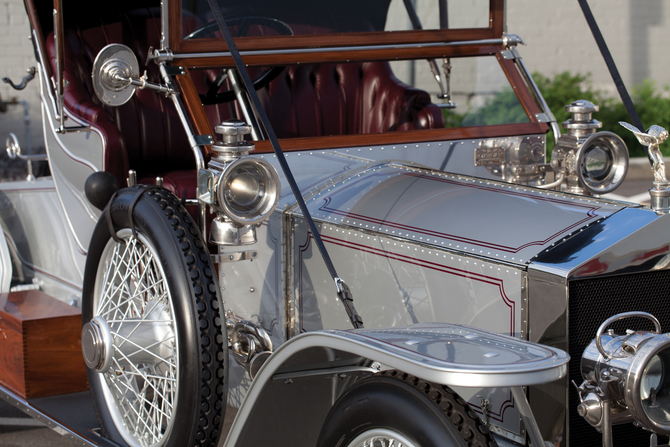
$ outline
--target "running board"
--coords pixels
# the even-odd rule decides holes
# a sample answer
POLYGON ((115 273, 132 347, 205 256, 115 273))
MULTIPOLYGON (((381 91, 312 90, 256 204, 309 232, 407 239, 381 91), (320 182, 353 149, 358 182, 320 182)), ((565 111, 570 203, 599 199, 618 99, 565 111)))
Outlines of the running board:
POLYGON ((28 415, 44 424, 59 434, 74 441, 78 445, 84 447, 122 447, 116 443, 101 436, 98 422, 96 417, 92 399, 89 392, 81 392, 26 400, 0 384, 0 397, 8 402, 14 407, 24 412, 28 415))

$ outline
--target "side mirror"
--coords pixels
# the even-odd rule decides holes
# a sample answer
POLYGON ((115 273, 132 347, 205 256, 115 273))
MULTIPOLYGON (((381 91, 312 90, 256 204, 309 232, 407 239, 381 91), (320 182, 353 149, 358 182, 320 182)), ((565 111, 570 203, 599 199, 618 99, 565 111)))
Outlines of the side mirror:
POLYGON ((110 44, 103 48, 98 54, 94 62, 92 75, 94 91, 99 99, 105 104, 111 106, 119 106, 124 104, 130 100, 134 93, 136 88, 132 81, 139 77, 139 65, 136 57, 130 48, 124 45, 118 44, 110 44))

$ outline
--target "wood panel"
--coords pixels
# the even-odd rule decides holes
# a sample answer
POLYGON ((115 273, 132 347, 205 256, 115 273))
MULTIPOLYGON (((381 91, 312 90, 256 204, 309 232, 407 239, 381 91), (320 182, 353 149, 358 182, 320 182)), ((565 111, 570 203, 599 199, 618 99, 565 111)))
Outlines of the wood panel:
POLYGON ((0 295, 0 382, 26 399, 83 391, 87 389, 86 369, 81 351, 81 314, 78 309, 61 302, 39 291, 24 291, 0 295))
MULTIPOLYGON (((537 122, 536 114, 542 113, 533 96, 529 90, 515 63, 511 60, 502 58, 498 52, 497 56, 505 73, 514 89, 516 94, 529 117, 533 122, 537 122)), ((545 123, 540 123, 543 129, 544 129, 542 133, 546 133, 549 129, 549 126, 545 123)))
MULTIPOLYGON (((328 52, 319 51, 304 53, 296 53, 264 54, 258 55, 250 54, 242 55, 244 63, 249 66, 288 65, 301 64, 350 62, 388 60, 401 60, 491 55, 496 54, 501 48, 493 45, 468 45, 451 47, 446 46, 415 48, 389 49, 355 50, 347 50, 328 52)), ((185 57, 175 54, 175 61, 179 61, 181 65, 192 68, 233 67, 234 63, 231 56, 201 58, 195 57, 185 57)))
POLYGON ((502 37, 504 30, 505 23, 504 22, 504 0, 490 0, 490 26, 492 30, 492 34, 497 37, 502 37))
MULTIPOLYGON (((415 30, 386 32, 309 34, 290 36, 254 36, 234 38, 239 51, 270 50, 285 50, 311 48, 318 49, 322 48, 355 47, 375 45, 397 45, 419 43, 442 43, 502 38, 502 33, 495 35, 491 29, 460 29, 438 30, 415 30)), ((180 43, 179 52, 183 53, 192 52, 214 52, 229 51, 224 39, 218 38, 200 38, 184 40, 180 43)))
MULTIPOLYGON (((211 125, 202 104, 198 93, 192 79, 189 74, 188 69, 185 69, 185 75, 175 77, 182 94, 183 99, 192 121, 195 128, 194 131, 200 135, 210 135, 215 136, 211 125)), ((205 155, 209 155, 213 154, 211 146, 203 146, 205 155)))

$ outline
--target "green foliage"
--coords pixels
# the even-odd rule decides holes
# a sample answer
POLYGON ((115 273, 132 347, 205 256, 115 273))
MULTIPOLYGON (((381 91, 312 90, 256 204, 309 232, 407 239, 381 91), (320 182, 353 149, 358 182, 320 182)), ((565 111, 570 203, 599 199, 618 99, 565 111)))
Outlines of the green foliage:
MULTIPOLYGON (((633 134, 619 125, 619 121, 632 122, 619 98, 611 98, 599 91, 593 89, 590 83, 590 75, 577 74, 573 75, 567 72, 563 72, 551 79, 535 72, 533 77, 544 97, 550 109, 554 114, 559 125, 571 117, 565 110, 565 106, 578 99, 586 99, 600 106, 600 111, 594 114, 594 118, 604 123, 601 130, 614 132, 623 138, 628 148, 631 157, 637 156, 646 157, 646 152, 636 139, 633 134)), ((666 85, 660 92, 654 82, 646 81, 641 85, 633 87, 631 94, 634 103, 643 125, 647 128, 653 124, 659 125, 667 129, 670 125, 670 98, 667 97, 670 90, 666 85)), ((665 156, 670 156, 670 145, 662 145, 661 148, 665 156)), ((548 145, 548 153, 553 147, 553 140, 550 136, 547 141, 548 145)))
POLYGON ((528 122, 528 118, 523 108, 522 108, 516 95, 511 88, 506 88, 491 99, 486 100, 485 106, 470 114, 464 117, 462 124, 464 126, 474 126, 500 124, 508 124, 528 122))
MULTIPOLYGON (((572 74, 564 72, 550 78, 535 72, 533 77, 550 109, 554 114, 559 125, 571 118, 571 114, 565 110, 565 106, 579 99, 584 99, 600 106, 600 111, 594 114, 594 118, 602 122, 602 131, 611 131, 622 137, 628 148, 631 157, 646 157, 645 149, 630 132, 618 124, 620 121, 631 122, 623 104, 618 97, 612 98, 593 88, 590 82, 590 74, 572 74)), ((506 89, 486 101, 484 106, 475 111, 467 110, 461 114, 462 106, 454 110, 442 109, 446 127, 472 126, 520 123, 529 121, 514 92, 510 89, 506 89)), ((658 88, 654 82, 646 81, 641 85, 633 87, 631 93, 632 98, 643 125, 648 129, 653 123, 670 130, 670 87, 658 88)), ((670 143, 660 146, 664 156, 670 156, 670 143)), ((553 138, 548 134, 547 142, 548 156, 553 148, 553 138)))
POLYGON ((464 113, 458 113, 457 110, 462 110, 463 106, 459 105, 459 109, 442 109, 444 119, 446 127, 476 126, 502 124, 510 124, 528 122, 529 120, 516 95, 511 88, 507 88, 497 94, 492 98, 486 99, 484 106, 474 111, 468 108, 464 113))

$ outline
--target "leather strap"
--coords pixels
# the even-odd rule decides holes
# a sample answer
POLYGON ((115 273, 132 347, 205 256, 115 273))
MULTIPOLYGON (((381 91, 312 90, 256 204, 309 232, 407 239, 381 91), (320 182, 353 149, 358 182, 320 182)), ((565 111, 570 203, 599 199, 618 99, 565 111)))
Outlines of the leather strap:
MULTIPOLYGON (((645 129, 641 121, 630 96, 617 69, 616 65, 600 30, 589 6, 587 0, 578 0, 580 6, 587 22, 610 73, 621 99, 634 126, 641 130, 645 129)), ((653 161, 649 158, 652 163, 653 161)))
POLYGON ((136 186, 137 190, 130 204, 128 211, 128 215, 132 233, 132 237, 136 237, 136 231, 133 216, 134 209, 138 201, 143 194, 148 191, 154 189, 161 188, 156 185, 149 185, 147 186, 136 186))
POLYGON ((281 148, 273 128, 262 105, 228 27, 216 0, 207 0, 235 63, 237 69, 243 81, 247 93, 251 99, 253 107, 266 133, 293 193, 314 238, 316 244, 331 276, 336 284, 338 297, 345 307, 354 328, 363 328, 363 322, 353 306, 353 296, 347 287, 339 287, 342 281, 338 276, 332 261, 321 238, 317 228, 309 212, 281 148))
MULTIPOLYGON (((160 188, 158 185, 150 185, 146 186, 142 185, 137 185, 135 194, 132 199, 128 209, 128 215, 133 238, 137 234, 134 222, 133 215, 134 209, 141 196, 146 192, 150 190, 160 188)), ((125 241, 117 236, 111 214, 111 207, 118 194, 118 191, 113 194, 104 210, 104 214, 111 237, 118 243, 125 243, 125 241)))

